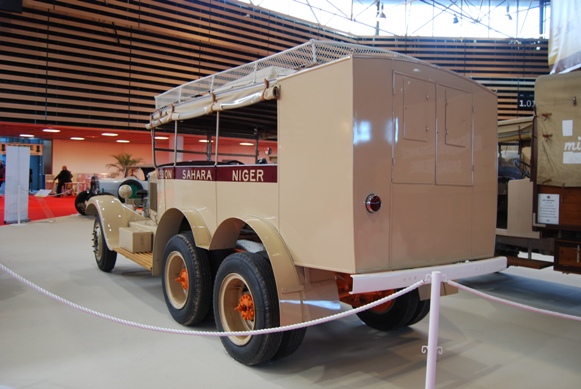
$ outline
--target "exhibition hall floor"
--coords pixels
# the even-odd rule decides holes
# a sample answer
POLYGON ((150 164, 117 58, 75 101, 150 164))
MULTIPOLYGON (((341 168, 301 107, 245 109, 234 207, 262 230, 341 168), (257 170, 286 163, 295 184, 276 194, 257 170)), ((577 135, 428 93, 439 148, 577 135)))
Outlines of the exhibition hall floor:
MULTIPOLYGON (((309 328, 302 346, 288 358, 260 367, 242 366, 229 357, 218 338, 156 332, 121 324, 77 310, 45 295, 0 270, 0 388, 54 389, 71 388, 326 388, 424 388, 427 356, 420 350, 427 344, 428 318, 409 328, 384 334, 365 326, 354 316, 309 328)), ((461 291, 455 295, 443 298, 441 303, 439 345, 444 349, 437 361, 436 388, 578 388, 580 378, 581 322, 524 311, 461 291)), ((185 329, 170 318, 165 305, 160 278, 151 276, 139 266, 120 255, 112 274, 103 273, 96 267, 91 246, 92 218, 75 215, 0 228, 0 263, 20 276, 62 298, 89 309, 129 321, 165 328, 185 329)), ((551 271, 512 268, 500 273, 463 280, 464 284, 494 295, 541 308, 581 316, 581 275, 565 275, 551 271)), ((213 324, 208 323, 196 329, 213 330, 213 324)))

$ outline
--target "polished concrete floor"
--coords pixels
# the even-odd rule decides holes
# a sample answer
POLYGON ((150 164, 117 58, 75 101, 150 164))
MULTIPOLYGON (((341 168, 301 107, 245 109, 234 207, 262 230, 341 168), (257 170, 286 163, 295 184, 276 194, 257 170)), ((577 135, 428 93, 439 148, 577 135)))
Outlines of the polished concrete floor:
MULTIPOLYGON (((428 318, 407 329, 386 334, 366 327, 354 316, 309 328, 302 346, 291 357, 260 367, 244 367, 230 358, 217 338, 155 332, 120 324, 82 312, 46 296, 0 270, 0 388, 54 389, 71 388, 358 388, 424 388, 427 358, 420 349, 427 344, 428 318)), ((461 292, 441 300, 439 344, 444 350, 437 360, 436 388, 578 388, 581 380, 581 323, 525 311, 461 292)), ((91 246, 92 219, 72 214, 52 222, 44 221, 0 227, 0 263, 31 282, 67 300, 93 310, 129 321, 167 328, 182 329, 167 313, 159 278, 120 256, 111 275, 99 271, 94 262, 91 246)), ((581 276, 556 273, 549 268, 541 271, 511 267, 502 273, 462 280, 464 284, 494 295, 545 309, 581 316, 581 276)), ((214 325, 206 324, 201 329, 212 330, 214 325)))

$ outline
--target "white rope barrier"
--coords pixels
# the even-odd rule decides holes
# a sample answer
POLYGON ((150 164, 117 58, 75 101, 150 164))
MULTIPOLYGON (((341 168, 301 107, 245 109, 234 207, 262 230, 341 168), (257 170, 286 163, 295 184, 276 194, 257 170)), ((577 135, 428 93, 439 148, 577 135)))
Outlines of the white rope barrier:
POLYGON ((537 313, 543 314, 560 318, 565 319, 577 321, 581 321, 581 317, 577 316, 559 313, 543 309, 541 309, 525 305, 520 303, 514 302, 490 295, 484 293, 468 287, 453 281, 449 280, 447 283, 462 290, 473 294, 486 299, 504 304, 510 306, 526 310, 537 313))
POLYGON ((55 300, 85 313, 121 324, 137 328, 158 332, 184 335, 221 337, 224 336, 240 336, 259 335, 296 329, 317 325, 349 316, 373 307, 380 305, 397 298, 415 289, 426 282, 421 280, 408 287, 381 299, 357 308, 321 318, 296 324, 272 328, 261 329, 249 331, 224 332, 212 331, 196 331, 166 328, 148 325, 126 320, 95 311, 79 305, 65 299, 48 291, 24 278, 0 263, 0 270, 2 270, 20 282, 55 300))
POLYGON ((197 331, 167 328, 143 324, 122 319, 86 308, 54 294, 27 280, 0 263, 0 270, 2 270, 20 282, 55 300, 85 313, 120 324, 151 331, 182 335, 219 337, 228 336, 247 336, 260 335, 297 329, 317 325, 346 317, 385 303, 406 294, 424 284, 431 283, 432 298, 430 304, 428 346, 422 346, 422 353, 427 353, 425 389, 435 389, 436 367, 437 355, 443 353, 442 347, 438 347, 440 299, 440 284, 445 282, 454 287, 486 299, 533 312, 570 320, 581 321, 581 317, 558 313, 521 304, 486 294, 445 278, 447 277, 436 270, 423 279, 404 289, 369 304, 322 318, 296 324, 272 328, 261 329, 249 331, 226 332, 210 331, 197 331))

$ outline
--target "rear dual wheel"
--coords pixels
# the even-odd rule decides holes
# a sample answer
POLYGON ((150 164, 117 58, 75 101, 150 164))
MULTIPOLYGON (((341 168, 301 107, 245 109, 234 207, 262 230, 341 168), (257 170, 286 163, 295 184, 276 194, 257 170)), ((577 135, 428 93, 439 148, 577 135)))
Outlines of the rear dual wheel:
MULTIPOLYGON (((231 332, 247 331, 278 327, 280 322, 278 299, 275 280, 270 263, 263 255, 245 252, 230 254, 223 262, 218 270, 214 287, 214 301, 213 305, 218 331, 231 332)), ((233 335, 221 337, 221 341, 229 354, 240 363, 247 365, 256 365, 272 359, 280 359, 293 353, 300 345, 304 337, 306 328, 283 332, 275 332, 262 335, 233 335)))
POLYGON ((428 314, 430 305, 430 300, 420 300, 418 290, 415 289, 389 302, 367 310, 357 313, 358 317, 367 325, 375 329, 383 331, 389 331, 415 324, 421 320, 428 314))

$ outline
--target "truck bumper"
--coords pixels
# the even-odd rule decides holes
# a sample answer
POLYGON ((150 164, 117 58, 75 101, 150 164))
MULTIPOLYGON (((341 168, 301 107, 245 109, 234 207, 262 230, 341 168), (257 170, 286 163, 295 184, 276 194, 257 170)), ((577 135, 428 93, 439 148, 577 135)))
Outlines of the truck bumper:
POLYGON ((353 294, 363 293, 386 290, 404 288, 424 279, 434 271, 440 272, 443 276, 445 280, 451 280, 487 274, 504 270, 507 266, 507 257, 496 257, 491 259, 477 260, 447 265, 426 267, 406 270, 398 270, 378 273, 360 274, 351 275, 353 281, 352 290, 353 294))

